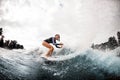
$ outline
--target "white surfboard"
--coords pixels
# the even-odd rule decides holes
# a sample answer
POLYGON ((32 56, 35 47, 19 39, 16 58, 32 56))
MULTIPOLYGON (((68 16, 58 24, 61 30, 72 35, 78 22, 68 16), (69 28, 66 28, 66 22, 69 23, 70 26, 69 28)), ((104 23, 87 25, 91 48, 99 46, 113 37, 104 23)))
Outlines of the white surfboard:
POLYGON ((45 55, 41 55, 41 57, 42 57, 49 61, 63 61, 68 60, 74 58, 78 55, 80 54, 74 55, 75 54, 70 54, 68 55, 56 56, 46 57, 45 55))
POLYGON ((45 55, 41 55, 41 58, 43 58, 49 61, 61 61, 60 56, 56 56, 46 57, 45 55))
POLYGON ((53 61, 63 61, 68 59, 64 56, 50 56, 52 57, 40 56, 46 60, 55 62, 53 61))
POLYGON ((50 61, 61 61, 56 57, 47 57, 46 59, 50 61))

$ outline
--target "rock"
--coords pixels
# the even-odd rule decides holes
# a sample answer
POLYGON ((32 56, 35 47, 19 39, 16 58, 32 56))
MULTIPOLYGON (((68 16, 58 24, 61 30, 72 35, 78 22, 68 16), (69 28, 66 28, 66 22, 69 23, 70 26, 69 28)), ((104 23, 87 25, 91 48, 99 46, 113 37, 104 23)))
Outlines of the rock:
POLYGON ((117 32, 118 42, 114 36, 109 38, 107 42, 99 44, 92 44, 91 48, 95 49, 104 50, 108 50, 106 49, 113 50, 120 46, 120 32, 117 32))
POLYGON ((1 27, 0 30, 0 47, 10 49, 24 49, 24 46, 19 44, 18 44, 16 40, 5 40, 5 43, 4 40, 4 36, 2 34, 3 31, 1 27))

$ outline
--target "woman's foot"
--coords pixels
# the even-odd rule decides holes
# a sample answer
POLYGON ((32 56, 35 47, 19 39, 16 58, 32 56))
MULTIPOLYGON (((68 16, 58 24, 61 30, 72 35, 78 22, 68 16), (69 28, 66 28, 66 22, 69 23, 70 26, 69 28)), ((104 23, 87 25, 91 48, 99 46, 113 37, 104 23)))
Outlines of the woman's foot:
POLYGON ((45 55, 46 58, 50 57, 50 55, 45 55))

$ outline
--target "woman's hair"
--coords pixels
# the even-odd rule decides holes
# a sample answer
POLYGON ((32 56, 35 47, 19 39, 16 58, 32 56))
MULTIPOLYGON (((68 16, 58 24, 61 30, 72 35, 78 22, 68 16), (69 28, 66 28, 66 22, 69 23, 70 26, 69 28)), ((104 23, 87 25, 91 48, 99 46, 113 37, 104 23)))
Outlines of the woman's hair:
POLYGON ((61 35, 57 34, 54 36, 58 36, 61 37, 59 36, 61 35))
POLYGON ((60 35, 58 34, 54 35, 59 37, 58 41, 60 41, 60 35))

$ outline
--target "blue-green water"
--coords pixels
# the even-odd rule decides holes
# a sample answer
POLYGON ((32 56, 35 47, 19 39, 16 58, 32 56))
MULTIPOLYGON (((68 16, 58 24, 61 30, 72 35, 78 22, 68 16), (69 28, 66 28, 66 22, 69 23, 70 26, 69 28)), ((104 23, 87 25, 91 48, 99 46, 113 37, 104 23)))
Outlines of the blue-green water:
MULTIPOLYGON (((94 51, 90 49, 80 53, 80 54, 75 57, 70 57, 72 58, 61 61, 47 62, 46 62, 40 58, 36 51, 31 51, 33 52, 26 53, 26 51, 11 51, 2 49, 3 52, 0 55, 0 75, 1 73, 0 79, 4 80, 8 79, 13 80, 104 80, 115 79, 120 77, 120 58, 117 56, 109 52, 109 54, 100 52, 98 51, 94 51)), ((69 54, 63 56, 67 56, 71 54, 77 54, 75 53, 70 53, 70 51, 68 51, 69 54)), ((64 52, 63 50, 62 52, 64 52)))

